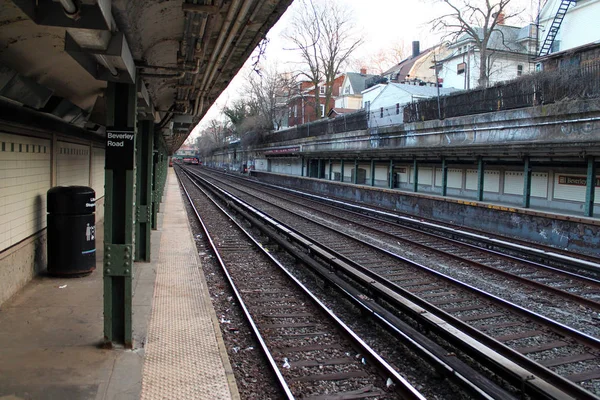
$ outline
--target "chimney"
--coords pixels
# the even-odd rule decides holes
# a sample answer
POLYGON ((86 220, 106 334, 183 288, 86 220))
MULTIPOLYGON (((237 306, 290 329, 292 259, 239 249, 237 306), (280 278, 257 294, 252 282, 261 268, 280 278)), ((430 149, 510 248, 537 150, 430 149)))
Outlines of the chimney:
POLYGON ((497 25, 504 25, 505 23, 505 14, 502 12, 497 15, 497 25))
POLYGON ((413 58, 417 57, 420 53, 420 42, 418 41, 413 41, 412 44, 412 58, 413 58))
POLYGON ((363 66, 360 70, 360 74, 365 75, 367 74, 367 69, 364 67, 363 66))

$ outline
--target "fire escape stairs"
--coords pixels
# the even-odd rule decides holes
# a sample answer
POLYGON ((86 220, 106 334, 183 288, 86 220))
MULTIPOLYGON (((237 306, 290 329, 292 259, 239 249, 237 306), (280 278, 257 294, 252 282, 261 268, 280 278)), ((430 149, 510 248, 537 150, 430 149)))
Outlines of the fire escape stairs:
POLYGON ((576 3, 576 0, 562 0, 560 5, 549 29, 545 39, 540 49, 538 56, 540 57, 549 54, 552 47, 554 41, 557 35, 563 20, 571 3, 576 3))

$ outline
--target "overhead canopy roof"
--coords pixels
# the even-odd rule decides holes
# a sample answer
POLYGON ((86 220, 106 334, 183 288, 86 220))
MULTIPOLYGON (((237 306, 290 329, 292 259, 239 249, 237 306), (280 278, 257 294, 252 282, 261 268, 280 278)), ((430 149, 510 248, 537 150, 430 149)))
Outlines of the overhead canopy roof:
POLYGON ((106 120, 104 96, 107 81, 135 83, 138 78, 138 116, 154 120, 161 128, 171 153, 177 149, 242 66, 254 49, 293 0, 214 0, 174 1, 156 0, 83 0, 79 1, 65 0, 0 0, 0 96, 39 112, 51 114, 73 125, 102 134, 106 120))

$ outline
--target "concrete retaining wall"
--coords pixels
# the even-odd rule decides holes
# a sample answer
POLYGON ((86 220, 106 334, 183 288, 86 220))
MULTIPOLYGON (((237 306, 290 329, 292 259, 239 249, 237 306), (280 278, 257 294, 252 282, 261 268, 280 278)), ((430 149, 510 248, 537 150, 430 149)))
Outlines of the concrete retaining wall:
POLYGON ((463 226, 567 249, 571 251, 597 255, 600 244, 600 220, 552 214, 514 207, 506 207, 487 203, 445 198, 429 195, 402 192, 397 190, 382 189, 302 177, 275 174, 259 171, 251 171, 253 176, 264 182, 314 193, 378 206, 420 217, 434 219, 463 226))

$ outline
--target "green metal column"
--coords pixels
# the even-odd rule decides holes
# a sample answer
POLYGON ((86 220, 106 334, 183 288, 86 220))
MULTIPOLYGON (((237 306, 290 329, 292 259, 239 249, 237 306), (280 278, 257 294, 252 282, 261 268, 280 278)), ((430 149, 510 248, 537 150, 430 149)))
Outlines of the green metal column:
POLYGON ((370 172, 370 185, 373 186, 375 185, 375 160, 373 159, 371 159, 370 172))
POLYGON ((417 192, 418 190, 418 163, 416 157, 413 160, 413 192, 417 192))
POLYGON ((153 158, 153 171, 154 171, 152 183, 152 229, 157 231, 158 227, 158 214, 160 210, 160 205, 161 199, 158 193, 159 179, 161 172, 160 170, 161 168, 159 161, 160 160, 159 153, 159 148, 161 144, 161 136, 159 131, 155 131, 153 137, 154 135, 153 158))
POLYGON ((357 184, 358 165, 358 159, 355 159, 354 164, 353 184, 357 184))
POLYGON ((304 157, 301 157, 301 176, 304 177, 305 168, 304 161, 305 161, 304 157))
POLYGON ((484 186, 484 166, 483 159, 482 157, 478 157, 477 182, 477 198, 478 202, 483 200, 484 186))
POLYGON ((136 100, 136 85, 109 82, 107 89, 107 135, 105 169, 105 223, 104 246, 104 339, 107 346, 115 344, 123 345, 128 348, 132 348, 132 281, 134 225, 135 185, 136 100))
POLYGON ((311 160, 312 159, 308 158, 306 160, 306 175, 307 177, 311 177, 311 160))
POLYGON ((443 196, 447 196, 447 186, 448 168, 447 164, 446 159, 445 157, 442 157, 442 190, 441 195, 443 196))
POLYGON ((344 180, 344 161, 345 160, 341 159, 341 167, 340 178, 340 182, 343 182, 344 180))
POLYGON ((321 179, 321 171, 322 163, 322 159, 319 158, 318 161, 317 174, 317 178, 321 179))
POLYGON ((328 178, 330 181, 332 178, 332 161, 333 160, 329 159, 329 163, 328 178))
POLYGON ((593 217, 594 215, 595 187, 597 186, 596 173, 596 169, 595 160, 594 156, 588 156, 587 178, 586 189, 585 208, 584 212, 586 217, 593 217))
POLYGON ((394 164, 393 159, 390 159, 389 170, 389 178, 388 187, 391 189, 395 188, 394 187, 394 181, 393 177, 394 171, 394 164))
POLYGON ((135 232, 135 261, 143 261, 147 262, 151 261, 150 246, 152 214, 152 192, 153 170, 153 157, 154 125, 153 121, 144 120, 140 123, 138 136, 136 142, 136 150, 137 154, 136 161, 136 199, 135 232))
POLYGON ((524 178, 523 201, 523 208, 530 208, 531 186, 531 177, 532 173, 530 165, 530 159, 528 155, 524 159, 524 178))

